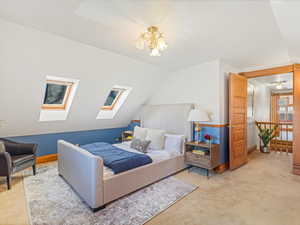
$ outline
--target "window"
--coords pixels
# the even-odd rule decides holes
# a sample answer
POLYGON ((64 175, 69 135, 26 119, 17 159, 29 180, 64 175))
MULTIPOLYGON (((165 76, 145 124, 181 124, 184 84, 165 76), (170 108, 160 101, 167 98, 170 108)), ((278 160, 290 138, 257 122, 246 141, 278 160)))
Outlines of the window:
POLYGON ((104 104, 100 109, 100 110, 96 118, 99 119, 113 119, 120 109, 124 104, 132 89, 131 87, 122 86, 116 85, 115 84, 109 92, 104 102, 104 104))
POLYGON ((272 106, 271 110, 272 120, 274 122, 292 122, 293 120, 293 97, 292 93, 285 93, 283 94, 273 94, 272 97, 272 106))
POLYGON ((60 77, 52 76, 46 76, 44 87, 44 92, 41 98, 41 102, 42 102, 40 114, 39 121, 57 121, 66 120, 68 116, 77 89, 79 84, 79 80, 71 78, 60 77))
POLYGON ((113 109, 119 100, 121 96, 125 90, 126 89, 114 88, 110 91, 110 92, 104 104, 105 105, 100 108, 103 110, 113 110, 113 109))
POLYGON ((69 99, 72 88, 74 84, 75 83, 70 82, 60 81, 51 80, 47 80, 46 85, 45 95, 43 101, 42 109, 45 110, 65 110, 69 99))

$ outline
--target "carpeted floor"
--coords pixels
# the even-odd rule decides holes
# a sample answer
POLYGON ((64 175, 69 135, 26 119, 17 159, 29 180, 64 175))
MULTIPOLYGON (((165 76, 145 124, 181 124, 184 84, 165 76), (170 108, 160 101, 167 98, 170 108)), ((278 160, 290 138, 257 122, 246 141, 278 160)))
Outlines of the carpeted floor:
POLYGON ((36 176, 31 176, 31 171, 26 171, 24 182, 25 190, 31 218, 32 225, 101 225, 141 225, 173 204, 197 188, 195 185, 188 184, 173 177, 169 177, 111 203, 104 209, 94 213, 80 199, 70 187, 57 173, 57 162, 39 167, 36 176))
MULTIPOLYGON (((214 175, 208 180, 205 176, 201 175, 197 169, 190 171, 184 171, 174 176, 176 178, 188 183, 199 186, 200 187, 146 223, 146 225, 225 225, 300 225, 300 216, 299 212, 300 206, 300 176, 292 175, 292 159, 291 155, 273 153, 269 154, 262 154, 256 151, 250 155, 248 164, 236 170, 214 175)), ((5 179, 0 177, 0 225, 29 225, 28 213, 27 213, 23 182, 23 178, 20 173, 13 176, 13 186, 11 190, 7 191, 5 183, 5 179)))

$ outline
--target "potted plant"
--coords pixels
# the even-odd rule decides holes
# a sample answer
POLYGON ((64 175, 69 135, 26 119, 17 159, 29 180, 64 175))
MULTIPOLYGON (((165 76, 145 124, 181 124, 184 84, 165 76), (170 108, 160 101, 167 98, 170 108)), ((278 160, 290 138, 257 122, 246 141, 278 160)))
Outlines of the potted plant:
POLYGON ((258 136, 259 136, 263 144, 264 145, 260 147, 260 151, 264 153, 269 153, 269 143, 276 137, 276 133, 275 131, 277 130, 278 126, 277 124, 275 125, 271 128, 264 128, 263 129, 262 124, 256 124, 258 128, 259 132, 258 136))

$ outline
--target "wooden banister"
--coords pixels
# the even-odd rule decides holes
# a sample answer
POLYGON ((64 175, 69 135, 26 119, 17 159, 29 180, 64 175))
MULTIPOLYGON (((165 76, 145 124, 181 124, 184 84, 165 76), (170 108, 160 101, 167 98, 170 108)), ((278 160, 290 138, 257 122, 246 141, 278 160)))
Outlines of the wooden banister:
POLYGON ((259 121, 255 121, 256 125, 260 126, 264 129, 271 129, 275 127, 275 125, 279 127, 274 131, 276 136, 275 137, 270 143, 270 150, 273 151, 282 152, 291 153, 293 148, 293 138, 292 134, 293 130, 293 123, 289 122, 279 122, 259 121))

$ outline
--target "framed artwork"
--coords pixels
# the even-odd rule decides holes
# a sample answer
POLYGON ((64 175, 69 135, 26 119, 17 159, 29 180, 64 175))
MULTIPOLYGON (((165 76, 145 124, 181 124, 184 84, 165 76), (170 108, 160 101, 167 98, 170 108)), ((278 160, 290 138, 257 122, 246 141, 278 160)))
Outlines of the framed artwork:
POLYGON ((67 105, 72 88, 74 84, 75 83, 70 82, 47 80, 45 94, 43 102, 42 109, 47 110, 65 110, 67 105))
POLYGON ((110 92, 108 96, 105 101, 104 106, 101 107, 102 110, 112 110, 118 101, 124 91, 124 89, 114 88, 113 88, 110 92))

